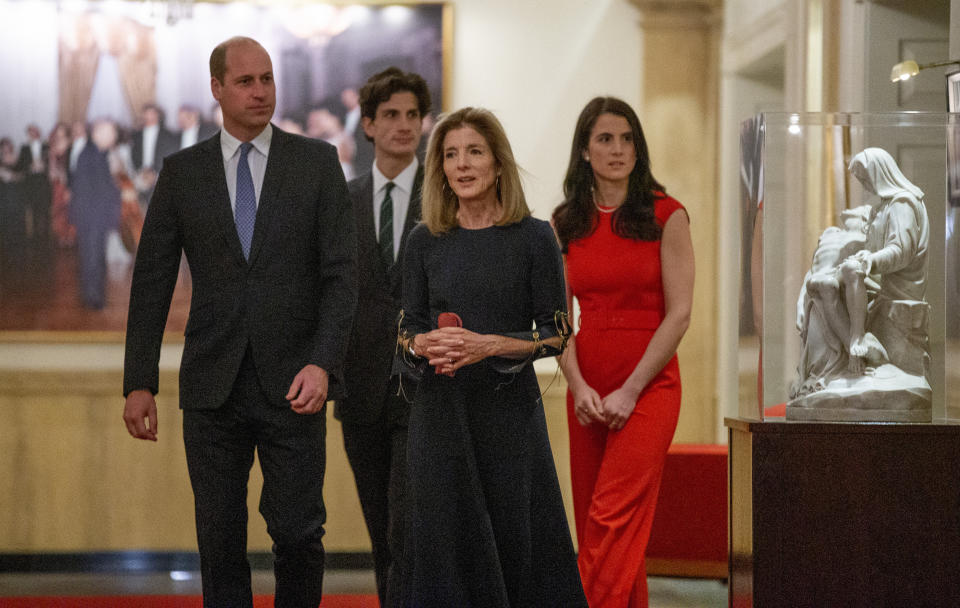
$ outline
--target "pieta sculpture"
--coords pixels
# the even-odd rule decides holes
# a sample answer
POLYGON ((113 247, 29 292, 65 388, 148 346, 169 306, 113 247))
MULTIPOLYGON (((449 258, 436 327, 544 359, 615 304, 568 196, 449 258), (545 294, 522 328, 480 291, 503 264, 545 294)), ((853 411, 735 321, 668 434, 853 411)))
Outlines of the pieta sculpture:
POLYGON ((929 306, 925 299, 929 225, 922 192, 904 176, 891 155, 881 148, 867 148, 853 158, 848 168, 872 197, 874 203, 842 212, 843 227, 829 226, 821 235, 797 302, 797 327, 801 336, 802 348, 797 378, 792 387, 785 414, 789 420, 881 421, 922 422, 931 420, 931 389, 927 378, 929 367, 929 306))

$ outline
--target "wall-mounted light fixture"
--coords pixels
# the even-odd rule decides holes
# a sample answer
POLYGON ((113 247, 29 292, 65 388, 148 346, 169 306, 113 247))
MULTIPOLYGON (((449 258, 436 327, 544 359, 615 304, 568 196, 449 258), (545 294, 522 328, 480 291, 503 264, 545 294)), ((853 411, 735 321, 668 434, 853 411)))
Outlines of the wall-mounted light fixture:
POLYGON ((922 70, 930 68, 941 67, 951 65, 960 64, 960 60, 951 60, 919 65, 913 60, 907 60, 894 65, 891 72, 891 81, 895 82, 907 80, 916 75, 922 70))

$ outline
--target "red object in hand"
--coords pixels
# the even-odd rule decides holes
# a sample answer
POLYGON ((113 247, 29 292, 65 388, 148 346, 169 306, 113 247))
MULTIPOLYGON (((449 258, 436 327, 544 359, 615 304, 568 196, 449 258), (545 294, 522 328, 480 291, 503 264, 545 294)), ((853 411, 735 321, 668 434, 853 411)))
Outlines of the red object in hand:
MULTIPOLYGON (((462 319, 456 313, 450 312, 443 312, 438 315, 438 328, 451 327, 463 327, 462 319)), ((455 372, 441 372, 441 366, 435 366, 435 374, 439 374, 444 373, 452 378, 455 372)))

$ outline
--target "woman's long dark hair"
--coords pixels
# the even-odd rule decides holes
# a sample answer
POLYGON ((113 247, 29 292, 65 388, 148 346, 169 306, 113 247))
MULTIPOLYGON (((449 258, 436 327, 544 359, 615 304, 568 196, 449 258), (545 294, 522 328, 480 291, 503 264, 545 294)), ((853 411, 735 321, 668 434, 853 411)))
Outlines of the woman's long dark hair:
POLYGON ((569 244, 592 233, 596 226, 597 211, 593 199, 594 177, 590 163, 583 158, 588 148, 590 134, 599 116, 603 114, 614 114, 626 119, 631 128, 636 155, 636 163, 629 176, 626 200, 613 214, 613 228, 615 233, 623 237, 646 241, 660 240, 662 229, 654 215, 654 201, 665 196, 665 188, 652 176, 647 145, 638 116, 627 103, 615 97, 597 97, 590 101, 581 113, 576 126, 568 167, 563 185, 565 201, 556 208, 553 214, 553 222, 563 251, 566 252, 569 244))

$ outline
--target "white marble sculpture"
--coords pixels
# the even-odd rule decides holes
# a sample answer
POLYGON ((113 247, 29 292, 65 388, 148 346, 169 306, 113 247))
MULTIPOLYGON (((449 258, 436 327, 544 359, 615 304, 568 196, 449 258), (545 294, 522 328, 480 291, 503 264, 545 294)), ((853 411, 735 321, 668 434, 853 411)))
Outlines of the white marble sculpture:
POLYGON ((929 224, 921 190, 902 175, 891 155, 879 148, 867 148, 854 157, 848 168, 869 193, 876 195, 872 207, 861 207, 843 212, 844 228, 830 227, 823 232, 798 300, 797 323, 803 344, 798 372, 787 406, 788 420, 896 421, 911 422, 931 420, 931 389, 926 378, 929 365, 928 336, 929 305, 925 301, 929 224))

